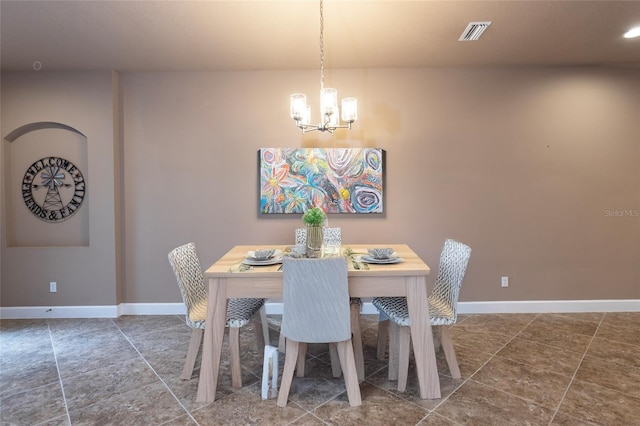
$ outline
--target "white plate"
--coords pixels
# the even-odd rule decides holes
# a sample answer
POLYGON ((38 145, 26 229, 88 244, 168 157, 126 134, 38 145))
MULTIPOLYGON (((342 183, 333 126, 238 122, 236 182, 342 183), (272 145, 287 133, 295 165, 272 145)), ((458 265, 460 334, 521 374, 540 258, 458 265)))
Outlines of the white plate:
POLYGON ((362 255, 360 258, 361 262, 373 264, 393 264, 400 263, 404 261, 404 259, 396 256, 391 257, 387 259, 376 259, 367 255, 362 255))
POLYGON ((264 266, 273 265, 279 263, 283 262, 282 261, 283 256, 279 255, 281 256, 277 256, 267 259, 263 260, 259 260, 248 258, 245 259, 242 263, 253 266, 264 266))
POLYGON ((266 261, 271 260, 278 257, 282 255, 282 251, 279 249, 275 249, 273 256, 269 258, 263 259, 259 259, 255 257, 255 251, 248 251, 247 254, 247 259, 250 259, 254 261, 266 261))

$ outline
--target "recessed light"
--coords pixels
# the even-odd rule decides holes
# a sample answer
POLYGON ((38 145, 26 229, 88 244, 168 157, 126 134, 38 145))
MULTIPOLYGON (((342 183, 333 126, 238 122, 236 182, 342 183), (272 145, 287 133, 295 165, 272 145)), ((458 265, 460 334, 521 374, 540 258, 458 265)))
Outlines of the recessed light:
POLYGON ((624 38, 632 38, 639 37, 640 35, 640 27, 635 27, 628 31, 624 34, 624 38))

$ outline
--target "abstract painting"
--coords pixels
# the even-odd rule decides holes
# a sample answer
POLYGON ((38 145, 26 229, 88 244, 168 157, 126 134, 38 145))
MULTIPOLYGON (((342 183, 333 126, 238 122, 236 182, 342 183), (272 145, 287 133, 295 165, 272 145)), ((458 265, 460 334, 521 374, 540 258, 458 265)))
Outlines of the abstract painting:
POLYGON ((302 213, 311 207, 317 206, 327 213, 383 213, 383 182, 384 150, 376 148, 263 148, 259 150, 260 196, 260 214, 271 214, 302 213))

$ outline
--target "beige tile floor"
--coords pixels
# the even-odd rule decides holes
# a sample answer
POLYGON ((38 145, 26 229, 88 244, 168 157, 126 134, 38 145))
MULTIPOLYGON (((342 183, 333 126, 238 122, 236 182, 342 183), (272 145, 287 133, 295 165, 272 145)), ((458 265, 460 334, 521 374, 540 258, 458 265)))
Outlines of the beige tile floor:
MULTIPOLYGON (((0 424, 5 425, 270 425, 274 424, 311 425, 350 425, 640 425, 640 312, 627 313, 462 315, 452 332, 463 378, 456 381, 450 377, 442 353, 438 353, 442 398, 438 400, 419 400, 415 375, 411 370, 408 388, 404 395, 395 391, 396 384, 387 380, 386 362, 376 360, 377 316, 362 316, 367 379, 361 384, 363 406, 349 408, 342 379, 332 379, 326 345, 310 345, 305 378, 295 378, 287 408, 277 408, 274 400, 260 400, 262 352, 255 347, 252 324, 242 331, 243 388, 231 389, 226 347, 216 401, 209 404, 195 402, 199 369, 188 382, 179 378, 191 331, 179 316, 125 316, 113 319, 4 320, 0 321, 0 424)), ((270 316, 271 344, 277 344, 279 318, 270 316)))

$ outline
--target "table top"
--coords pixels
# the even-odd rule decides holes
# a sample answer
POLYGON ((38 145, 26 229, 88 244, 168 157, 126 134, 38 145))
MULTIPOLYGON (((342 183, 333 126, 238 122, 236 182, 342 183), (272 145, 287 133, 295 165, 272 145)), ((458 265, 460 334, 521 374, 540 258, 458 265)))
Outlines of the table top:
MULTIPOLYGON (((342 253, 352 253, 350 260, 360 255, 366 255, 369 248, 382 247, 388 247, 393 248, 397 256, 402 258, 403 262, 391 264, 366 264, 350 261, 348 262, 348 276, 415 276, 426 275, 430 274, 430 269, 408 245, 404 244, 343 244, 341 247, 342 253)), ((254 278, 263 277, 274 277, 282 274, 281 264, 262 266, 254 266, 250 268, 240 267, 248 251, 262 249, 279 249, 285 252, 292 246, 282 245, 239 245, 234 247, 205 271, 204 276, 208 278, 239 277, 240 275, 254 278)))

